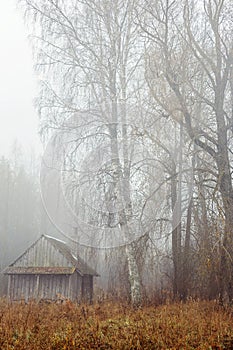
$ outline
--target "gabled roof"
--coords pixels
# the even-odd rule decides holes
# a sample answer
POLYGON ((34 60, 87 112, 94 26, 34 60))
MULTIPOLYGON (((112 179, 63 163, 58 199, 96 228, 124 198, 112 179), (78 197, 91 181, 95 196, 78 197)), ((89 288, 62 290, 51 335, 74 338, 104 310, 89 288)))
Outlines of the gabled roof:
MULTIPOLYGON (((71 274, 77 271, 81 276, 86 275, 99 276, 96 271, 84 262, 79 256, 75 256, 65 242, 50 236, 43 235, 35 242, 19 257, 3 272, 6 274, 71 274), (29 264, 29 266, 25 266, 25 262, 21 267, 20 261, 30 252, 30 250, 34 249, 36 245, 40 243, 40 240, 46 240, 57 251, 64 257, 67 262, 67 266, 41 266, 37 263, 29 264)), ((44 251, 40 254, 45 253, 44 251)))
POLYGON ((64 241, 45 235, 43 236, 50 241, 60 252, 76 269, 82 275, 88 275, 99 276, 96 271, 89 266, 78 256, 74 256, 71 251, 70 249, 64 241))

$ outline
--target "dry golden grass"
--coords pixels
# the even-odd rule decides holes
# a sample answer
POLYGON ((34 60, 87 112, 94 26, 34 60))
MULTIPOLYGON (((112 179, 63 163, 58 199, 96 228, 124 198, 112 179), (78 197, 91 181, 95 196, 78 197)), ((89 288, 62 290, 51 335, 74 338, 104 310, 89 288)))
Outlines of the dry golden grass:
POLYGON ((14 349, 23 350, 44 349, 48 350, 71 349, 116 349, 192 349, 233 349, 233 321, 231 309, 225 310, 221 308, 215 302, 202 302, 190 301, 183 304, 178 303, 154 307, 150 306, 135 310, 123 304, 107 302, 90 306, 86 305, 78 305, 68 302, 61 304, 38 304, 33 302, 28 304, 18 303, 8 303, 4 300, 0 300, 0 350, 7 350, 14 349))

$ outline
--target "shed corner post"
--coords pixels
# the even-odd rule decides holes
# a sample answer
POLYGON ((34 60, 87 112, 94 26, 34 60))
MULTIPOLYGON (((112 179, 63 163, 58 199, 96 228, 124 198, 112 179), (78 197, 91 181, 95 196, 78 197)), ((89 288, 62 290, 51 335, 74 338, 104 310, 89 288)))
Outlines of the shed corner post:
POLYGON ((10 302, 11 298, 11 276, 9 273, 8 278, 8 284, 7 288, 8 286, 7 291, 7 298, 10 302))
POLYGON ((39 275, 40 274, 36 275, 36 281, 35 296, 35 300, 38 301, 39 301, 39 275))

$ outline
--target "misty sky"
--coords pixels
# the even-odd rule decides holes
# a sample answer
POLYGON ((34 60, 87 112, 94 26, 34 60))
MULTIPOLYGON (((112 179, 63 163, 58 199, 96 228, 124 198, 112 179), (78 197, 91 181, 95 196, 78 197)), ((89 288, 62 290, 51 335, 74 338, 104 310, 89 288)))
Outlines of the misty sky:
POLYGON ((34 148, 39 149, 39 139, 37 135, 37 128, 38 118, 33 104, 33 100, 36 96, 37 77, 33 71, 33 66, 31 49, 29 45, 27 29, 23 21, 22 13, 16 9, 16 0, 1 0, 0 5, 0 89, 0 155, 4 154, 7 155, 16 137, 21 145, 26 149, 34 148))

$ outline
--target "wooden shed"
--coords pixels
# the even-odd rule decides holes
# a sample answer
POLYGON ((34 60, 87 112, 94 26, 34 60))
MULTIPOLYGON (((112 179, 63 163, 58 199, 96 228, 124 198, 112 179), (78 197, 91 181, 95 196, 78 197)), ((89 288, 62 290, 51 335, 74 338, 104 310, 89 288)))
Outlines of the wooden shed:
POLYGON ((43 235, 34 243, 17 259, 3 272, 8 276, 8 296, 10 300, 27 300, 31 299, 40 300, 51 300, 68 299, 74 301, 91 301, 93 296, 93 277, 99 275, 78 256, 73 254, 65 242, 46 235, 43 235))

